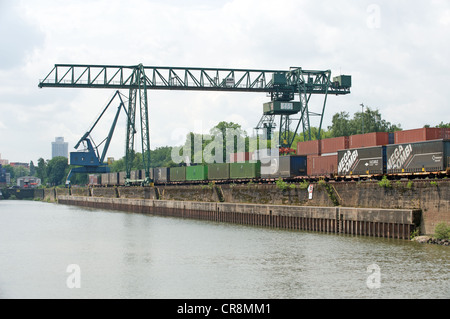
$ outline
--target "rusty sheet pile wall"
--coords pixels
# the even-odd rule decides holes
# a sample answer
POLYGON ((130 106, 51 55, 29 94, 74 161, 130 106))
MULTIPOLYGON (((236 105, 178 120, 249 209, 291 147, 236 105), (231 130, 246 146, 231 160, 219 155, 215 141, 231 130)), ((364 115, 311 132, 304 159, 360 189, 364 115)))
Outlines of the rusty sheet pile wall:
POLYGON ((379 209, 363 208, 294 206, 206 202, 175 201, 144 199, 113 198, 59 195, 58 203, 88 207, 118 210, 130 212, 212 221, 294 230, 318 231, 316 232, 349 234, 391 238, 408 239, 412 230, 420 223, 421 211, 410 209, 379 209))

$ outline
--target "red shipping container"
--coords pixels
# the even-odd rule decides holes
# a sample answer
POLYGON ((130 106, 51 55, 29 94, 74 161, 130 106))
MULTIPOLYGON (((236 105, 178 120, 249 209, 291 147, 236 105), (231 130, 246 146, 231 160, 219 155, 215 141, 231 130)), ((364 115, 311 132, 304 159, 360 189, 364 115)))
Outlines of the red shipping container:
POLYGON ((349 148, 349 138, 345 136, 341 137, 331 138, 321 140, 321 154, 334 153, 336 153, 338 150, 347 149, 349 148))
POLYGON ((307 156, 308 155, 319 155, 321 154, 321 150, 320 148, 321 144, 319 140, 315 140, 311 141, 297 142, 297 155, 307 156))
POLYGON ((430 140, 442 139, 446 133, 446 129, 438 128, 419 128, 421 129, 416 129, 400 131, 395 131, 395 144, 418 142, 430 140))
POLYGON ((230 156, 230 163, 243 162, 250 161, 252 158, 252 152, 241 152, 237 153, 231 153, 230 156))
POLYGON ((337 169, 338 155, 330 155, 326 156, 307 156, 307 176, 329 176, 337 174, 337 169))
POLYGON ((97 185, 98 183, 98 176, 96 175, 89 175, 89 185, 97 185))
POLYGON ((355 135, 353 135, 349 137, 349 148, 351 149, 356 148, 367 147, 380 146, 389 144, 389 133, 385 132, 372 132, 374 133, 370 133, 355 135))

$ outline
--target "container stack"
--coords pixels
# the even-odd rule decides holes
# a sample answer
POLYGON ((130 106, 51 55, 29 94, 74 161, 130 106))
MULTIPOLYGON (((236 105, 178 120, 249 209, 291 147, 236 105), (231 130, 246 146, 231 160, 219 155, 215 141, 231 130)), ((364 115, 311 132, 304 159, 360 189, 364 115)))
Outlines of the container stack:
POLYGON ((366 147, 378 146, 382 145, 393 144, 392 137, 392 133, 382 132, 375 132, 369 133, 349 136, 349 149, 357 148, 366 147))
POLYGON ((450 139, 450 128, 419 128, 421 129, 416 129, 400 131, 395 132, 395 144, 409 143, 427 141, 431 140, 446 139, 450 139))

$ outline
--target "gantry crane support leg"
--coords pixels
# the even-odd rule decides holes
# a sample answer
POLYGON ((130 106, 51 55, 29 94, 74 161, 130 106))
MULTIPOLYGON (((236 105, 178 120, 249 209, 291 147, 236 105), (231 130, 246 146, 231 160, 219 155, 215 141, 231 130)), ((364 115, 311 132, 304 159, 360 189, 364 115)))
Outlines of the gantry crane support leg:
POLYGON ((148 184, 153 182, 150 175, 150 143, 149 120, 148 103, 147 88, 145 78, 145 72, 142 63, 139 67, 139 80, 140 78, 139 84, 140 106, 141 128, 141 133, 142 151, 143 161, 145 173, 145 179, 144 183, 148 184))
POLYGON ((129 90, 128 113, 128 117, 126 135, 126 143, 125 158, 126 174, 126 178, 128 181, 131 177, 131 173, 132 165, 134 157, 134 136, 136 132, 135 127, 136 105, 137 90, 132 88, 129 90))

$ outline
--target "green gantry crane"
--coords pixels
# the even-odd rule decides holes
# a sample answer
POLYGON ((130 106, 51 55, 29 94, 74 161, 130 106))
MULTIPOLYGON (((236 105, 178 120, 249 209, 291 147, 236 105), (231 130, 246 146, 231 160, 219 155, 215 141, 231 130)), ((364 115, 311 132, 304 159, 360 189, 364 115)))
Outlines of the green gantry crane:
POLYGON ((292 67, 288 70, 259 70, 216 68, 164 67, 145 66, 141 64, 132 66, 56 64, 46 77, 39 82, 39 87, 70 88, 94 88, 125 89, 129 90, 128 99, 125 161, 126 167, 126 179, 130 180, 131 170, 131 158, 134 148, 136 116, 137 108, 139 110, 141 133, 141 143, 146 183, 151 183, 150 176, 150 139, 148 101, 147 96, 148 90, 189 90, 247 92, 263 92, 270 95, 271 101, 263 105, 263 115, 255 129, 269 128, 269 133, 275 126, 275 117, 280 115, 279 139, 281 147, 290 147, 301 123, 305 134, 311 140, 310 122, 309 115, 320 115, 319 136, 321 128, 328 94, 344 95, 350 93, 351 77, 347 75, 341 75, 331 80, 331 70, 322 71, 304 70, 299 67, 292 67), (319 94, 324 96, 324 100, 321 114, 309 112, 309 101, 312 94, 319 94), (293 136, 291 129, 292 120, 291 115, 300 114, 293 136), (294 101, 297 95, 300 101, 294 101))

